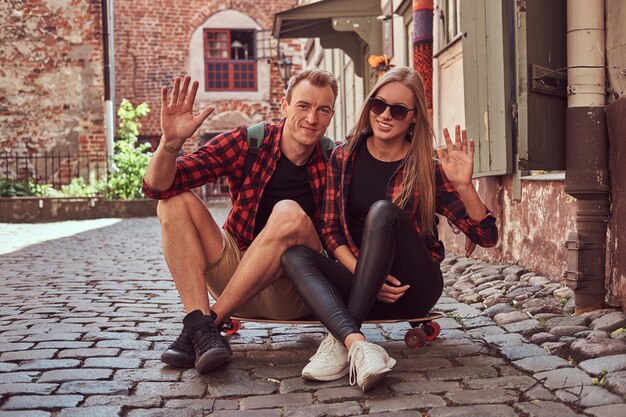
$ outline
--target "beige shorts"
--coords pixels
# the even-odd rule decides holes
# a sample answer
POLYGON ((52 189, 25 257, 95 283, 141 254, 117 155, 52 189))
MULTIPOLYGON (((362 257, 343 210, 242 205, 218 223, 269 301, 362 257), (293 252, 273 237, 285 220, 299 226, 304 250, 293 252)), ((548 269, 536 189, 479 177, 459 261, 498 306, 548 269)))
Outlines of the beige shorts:
MULTIPOLYGON (((281 320, 291 320, 311 316, 310 312, 287 277, 281 277, 237 310, 234 314, 242 317, 276 319, 281 320)), ((221 229, 224 245, 220 259, 207 268, 205 275, 208 291, 215 300, 219 297, 235 272, 243 255, 238 246, 236 241, 227 230, 221 229)))

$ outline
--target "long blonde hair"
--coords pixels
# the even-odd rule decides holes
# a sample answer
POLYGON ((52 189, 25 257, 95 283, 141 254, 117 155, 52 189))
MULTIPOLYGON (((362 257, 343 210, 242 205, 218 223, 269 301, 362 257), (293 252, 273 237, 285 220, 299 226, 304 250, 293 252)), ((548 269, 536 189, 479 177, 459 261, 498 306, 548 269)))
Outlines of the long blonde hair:
POLYGON ((346 152, 348 156, 354 151, 359 143, 370 135, 372 131, 369 114, 369 99, 375 96, 381 87, 387 84, 397 82, 407 87, 413 93, 415 110, 415 123, 410 125, 406 137, 410 145, 409 151, 402 162, 405 170, 405 175, 401 185, 400 195, 393 197, 395 203, 404 208, 410 203, 417 204, 418 225, 423 234, 433 232, 435 209, 435 180, 433 136, 433 131, 427 109, 423 81, 419 73, 411 68, 407 67, 398 67, 390 70, 378 81, 365 100, 355 127, 349 132, 346 152), (419 199, 415 199, 415 188, 419 191, 419 199))

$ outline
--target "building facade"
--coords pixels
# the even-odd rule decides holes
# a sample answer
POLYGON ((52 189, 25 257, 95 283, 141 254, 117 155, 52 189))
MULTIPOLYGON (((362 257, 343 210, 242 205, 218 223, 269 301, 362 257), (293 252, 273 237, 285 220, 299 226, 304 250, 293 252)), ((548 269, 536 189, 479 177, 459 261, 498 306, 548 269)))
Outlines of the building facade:
MULTIPOLYGON (((474 255, 495 262, 518 263, 554 280, 565 282, 583 292, 598 292, 586 283, 594 279, 608 289, 607 300, 612 305, 626 305, 626 264, 623 247, 625 225, 623 188, 626 177, 617 161, 624 142, 624 91, 626 59, 624 28, 617 23, 626 17, 626 5, 616 0, 495 1, 489 0, 378 0, 361 4, 365 14, 351 10, 345 0, 300 1, 298 8, 279 14, 273 31, 278 37, 292 33, 311 38, 305 51, 306 62, 328 68, 341 78, 343 88, 331 134, 338 138, 348 133, 373 81, 371 72, 350 50, 359 48, 365 57, 385 54, 395 66, 409 65, 421 70, 428 84, 428 71, 432 71, 432 114, 436 146, 443 144, 441 129, 459 124, 466 127, 477 146, 475 157, 475 187, 497 216, 501 237, 497 248, 476 251, 474 255), (289 29, 312 19, 329 21, 326 26, 318 22, 317 35, 289 29), (432 40, 432 65, 424 62, 429 32, 432 40), (356 40, 342 34, 348 25, 357 35, 356 40), (334 36, 343 36, 343 45, 331 42, 334 36), (597 118, 583 124, 586 112, 597 118), (592 96, 591 104, 581 105, 587 95, 592 96), (381 42, 369 42, 376 32, 381 42), (602 224, 609 227, 602 235, 602 224)), ((464 237, 454 234, 446 225, 439 228, 447 249, 463 253, 464 237)))

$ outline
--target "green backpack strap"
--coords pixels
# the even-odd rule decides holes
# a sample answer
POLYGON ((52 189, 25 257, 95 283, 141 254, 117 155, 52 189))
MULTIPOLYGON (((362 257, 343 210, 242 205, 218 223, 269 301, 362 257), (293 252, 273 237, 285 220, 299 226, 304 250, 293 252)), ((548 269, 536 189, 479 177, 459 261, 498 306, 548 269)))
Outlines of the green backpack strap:
POLYGON ((247 140, 249 144, 251 149, 258 149, 262 143, 265 135, 265 122, 260 122, 256 124, 247 128, 247 140))
POLYGON ((335 142, 331 139, 325 135, 321 138, 320 142, 320 146, 323 153, 324 159, 327 162, 335 146, 335 142))
POLYGON ((244 162, 242 173, 242 179, 245 179, 249 174, 252 168, 254 161, 257 157, 260 148, 263 142, 265 134, 265 122, 260 122, 256 124, 247 128, 247 141, 249 145, 249 150, 244 162))

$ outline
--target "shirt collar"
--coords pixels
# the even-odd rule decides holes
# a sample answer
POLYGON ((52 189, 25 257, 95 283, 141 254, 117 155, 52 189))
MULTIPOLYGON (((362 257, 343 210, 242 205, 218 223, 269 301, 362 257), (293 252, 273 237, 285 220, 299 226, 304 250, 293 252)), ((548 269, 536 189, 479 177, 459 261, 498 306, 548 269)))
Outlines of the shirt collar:
POLYGON ((285 119, 283 118, 276 127, 275 134, 275 139, 273 142, 271 150, 270 148, 270 153, 277 156, 278 159, 282 154, 282 153, 280 149, 280 142, 282 139, 283 130, 285 122, 285 119))

